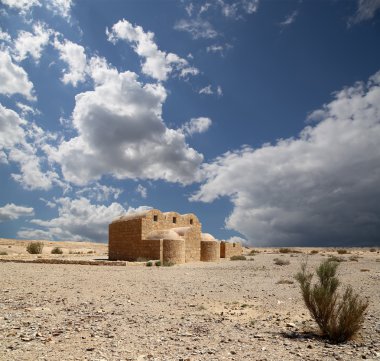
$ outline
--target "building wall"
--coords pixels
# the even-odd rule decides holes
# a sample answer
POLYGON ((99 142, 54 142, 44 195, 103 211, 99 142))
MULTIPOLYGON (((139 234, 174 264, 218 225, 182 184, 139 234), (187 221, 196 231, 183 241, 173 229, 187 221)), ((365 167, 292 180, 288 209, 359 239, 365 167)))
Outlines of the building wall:
POLYGON ((120 260, 133 261, 142 256, 141 255, 142 248, 141 239, 141 231, 142 227, 141 223, 141 219, 134 219, 126 221, 118 220, 112 222, 109 226, 109 260, 120 260))
POLYGON ((240 243, 235 243, 221 242, 220 247, 220 257, 223 258, 229 258, 236 255, 241 255, 242 253, 242 247, 240 243))
POLYGON ((176 212, 169 212, 163 213, 156 209, 153 209, 148 211, 124 216, 112 222, 109 226, 109 260, 118 260, 135 261, 139 258, 145 258, 151 260, 162 260, 165 258, 176 258, 176 263, 189 262, 193 262, 202 260, 207 261, 216 260, 220 258, 228 258, 234 255, 239 255, 243 252, 240 243, 229 243, 223 242, 219 245, 218 241, 209 240, 203 242, 201 247, 202 234, 201 231, 201 224, 198 219, 194 214, 188 214, 182 215, 176 212), (164 231, 171 230, 177 233, 164 244, 166 238, 160 236, 153 239, 154 235, 148 236, 153 231, 164 231), (173 254, 171 250, 170 247, 173 247, 173 254))
POLYGON ((220 260, 220 244, 218 241, 214 240, 215 241, 201 241, 201 256, 200 260, 202 261, 209 262, 214 262, 220 260))

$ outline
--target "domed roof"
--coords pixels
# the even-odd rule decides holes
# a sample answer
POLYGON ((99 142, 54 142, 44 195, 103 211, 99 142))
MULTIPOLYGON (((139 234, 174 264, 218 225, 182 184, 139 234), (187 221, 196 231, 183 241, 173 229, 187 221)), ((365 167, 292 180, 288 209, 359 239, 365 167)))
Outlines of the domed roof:
POLYGON ((202 236, 202 241, 216 241, 216 240, 211 234, 207 233, 202 233, 201 238, 202 236))
POLYGON ((174 240, 178 240, 182 239, 176 232, 170 229, 168 230, 156 230, 149 232, 149 233, 146 238, 146 239, 153 240, 167 239, 174 240))

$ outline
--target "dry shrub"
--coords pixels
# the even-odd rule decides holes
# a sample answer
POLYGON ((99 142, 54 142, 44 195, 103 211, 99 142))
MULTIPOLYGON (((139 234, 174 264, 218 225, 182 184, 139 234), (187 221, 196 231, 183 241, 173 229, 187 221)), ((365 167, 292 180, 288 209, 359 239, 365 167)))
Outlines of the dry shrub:
POLYGON ((51 254, 63 254, 63 250, 59 247, 55 247, 51 250, 51 254))
POLYGON ((237 255, 230 257, 230 260, 234 261, 239 260, 246 260, 246 257, 242 255, 237 255))
POLYGON ((345 249, 338 249, 337 252, 339 254, 344 254, 351 253, 349 252, 345 249))
POLYGON ((323 334, 323 336, 336 343, 344 342, 352 338, 360 329, 364 320, 364 314, 368 306, 368 301, 360 298, 358 294, 354 293, 352 287, 348 286, 340 299, 337 291, 340 283, 336 275, 336 271, 339 263, 326 260, 320 264, 316 271, 319 280, 312 286, 312 280, 313 274, 306 271, 306 263, 302 264, 300 272, 294 277, 299 283, 304 301, 311 315, 317 323, 323 334))
POLYGON ((371 270, 367 269, 360 269, 361 272, 368 272, 371 270))
POLYGON ((349 259, 351 261, 358 262, 359 258, 358 256, 350 256, 349 259))
POLYGON ((371 252, 376 252, 376 249, 375 248, 371 248, 370 251, 371 252))
POLYGON ((27 246, 27 248, 26 249, 29 254, 41 254, 44 246, 43 242, 30 242, 27 246))
POLYGON ((294 252, 289 248, 280 248, 279 251, 279 253, 285 254, 294 252))
POLYGON ((278 265, 282 266, 285 265, 289 265, 290 263, 290 261, 285 259, 277 258, 275 258, 274 261, 275 264, 278 265))
POLYGON ((340 263, 341 262, 345 262, 346 260, 344 258, 335 256, 331 255, 333 256, 329 256, 327 260, 329 262, 336 262, 340 263))
POLYGON ((318 254, 320 252, 317 250, 311 250, 310 253, 312 255, 318 254))
POLYGON ((277 284, 294 284, 294 281, 285 279, 284 280, 280 280, 275 283, 277 284))
POLYGON ((0 251, 0 255, 8 255, 8 253, 4 251, 0 251))
POLYGON ((249 254, 250 255, 254 255, 260 253, 258 250, 252 249, 249 254))

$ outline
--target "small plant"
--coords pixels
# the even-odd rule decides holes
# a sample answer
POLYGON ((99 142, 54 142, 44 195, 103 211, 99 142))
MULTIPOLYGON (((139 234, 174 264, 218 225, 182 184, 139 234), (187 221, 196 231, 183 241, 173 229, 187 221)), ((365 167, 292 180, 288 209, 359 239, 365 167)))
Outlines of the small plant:
POLYGON ((344 258, 335 256, 329 256, 327 260, 329 262, 338 262, 338 263, 346 261, 344 258))
POLYGON ((51 254, 63 254, 63 250, 59 247, 55 247, 51 250, 51 254))
POLYGON ((275 283, 277 284, 294 284, 294 281, 285 279, 286 280, 280 280, 275 283))
POLYGON ((351 261, 358 262, 359 257, 357 256, 350 256, 349 259, 351 261))
POLYGON ((30 242, 27 246, 27 248, 26 249, 29 254, 41 254, 44 246, 43 242, 30 242))
POLYGON ((287 265, 291 264, 290 263, 290 261, 288 260, 283 259, 279 258, 275 258, 274 261, 275 264, 278 265, 282 266, 287 265))
POLYGON ((338 297, 337 291, 340 283, 336 275, 337 268, 340 263, 324 260, 316 270, 318 281, 312 286, 313 274, 306 271, 306 263, 301 264, 301 271, 296 274, 295 279, 299 282, 303 299, 311 315, 317 323, 324 336, 333 342, 338 343, 344 342, 352 338, 360 329, 364 320, 364 314, 368 306, 368 301, 360 299, 359 295, 354 293, 351 286, 347 287, 341 298, 338 297))
POLYGON ((371 270, 367 269, 360 269, 361 272, 368 272, 371 270))
POLYGON ((147 263, 146 261, 146 266, 148 267, 152 267, 153 263, 152 261, 148 261, 147 263))
POLYGON ((350 253, 345 249, 338 249, 337 252, 339 254, 345 254, 350 253))
POLYGON ((371 248, 370 251, 371 252, 376 252, 376 249, 375 248, 371 248))
POLYGON ((171 261, 165 261, 161 264, 165 267, 170 267, 175 265, 175 263, 171 261))
POLYGON ((90 250, 86 253, 88 254, 92 254, 96 252, 94 250, 90 250))
POLYGON ((318 254, 320 252, 317 250, 311 250, 310 253, 312 255, 318 254))
POLYGON ((4 251, 0 251, 0 255, 8 255, 8 253, 4 251))
POLYGON ((242 260, 246 260, 246 257, 242 255, 235 255, 231 257, 230 258, 231 261, 242 260))
POLYGON ((155 264, 155 266, 160 267, 161 265, 161 261, 156 261, 155 264))
POLYGON ((279 251, 279 253, 286 254, 288 253, 292 253, 292 250, 289 248, 280 248, 279 251))
POLYGON ((257 250, 254 249, 250 251, 249 255, 254 255, 259 253, 261 253, 257 250))

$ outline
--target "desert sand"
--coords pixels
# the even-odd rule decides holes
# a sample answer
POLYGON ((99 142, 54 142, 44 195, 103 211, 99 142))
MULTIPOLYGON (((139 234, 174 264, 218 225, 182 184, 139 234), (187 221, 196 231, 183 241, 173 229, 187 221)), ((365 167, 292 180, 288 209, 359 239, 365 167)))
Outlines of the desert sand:
MULTIPOLYGON (((143 262, 114 267, 66 264, 0 263, 0 360, 177 360, 363 360, 380 360, 380 249, 347 249, 349 253, 338 256, 336 249, 313 249, 319 252, 311 255, 311 249, 298 249, 299 253, 280 254, 277 249, 257 249, 258 253, 242 261, 222 260, 216 263, 199 262, 169 267, 146 267, 143 262), (318 336, 318 330, 303 303, 298 286, 293 277, 300 267, 301 262, 306 260, 311 270, 329 255, 334 255, 343 258, 337 270, 343 286, 348 284, 370 301, 362 331, 355 339, 340 345, 331 344, 318 336), (281 266, 274 263, 275 258, 288 260, 291 264, 281 266)), ((1 259, 63 258, 68 259, 107 259, 107 244, 69 242, 45 242, 43 255, 28 255, 25 250, 27 242, 0 239, 1 259), (63 247, 64 255, 53 255, 49 252, 56 246, 63 247)))

